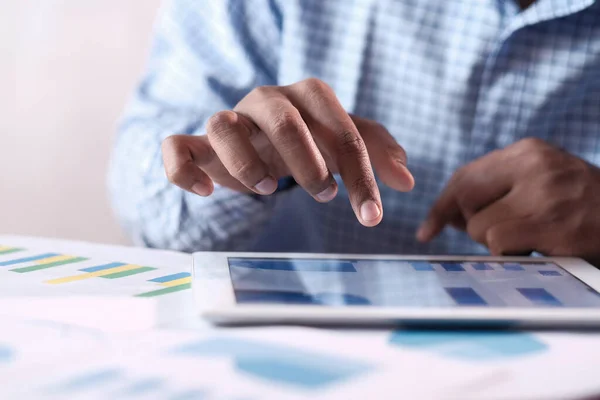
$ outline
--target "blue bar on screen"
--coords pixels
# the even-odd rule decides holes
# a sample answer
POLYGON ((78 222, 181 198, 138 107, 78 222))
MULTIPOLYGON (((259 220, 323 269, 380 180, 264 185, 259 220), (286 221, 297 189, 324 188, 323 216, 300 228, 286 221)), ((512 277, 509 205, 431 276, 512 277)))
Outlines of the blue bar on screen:
POLYGON ((476 263, 472 265, 475 270, 480 271, 490 270, 494 270, 489 264, 485 263, 476 263))
POLYGON ((411 265, 415 271, 434 271, 434 269, 432 265, 428 262, 424 261, 413 261, 415 262, 410 262, 411 265))
POLYGON ((536 305, 545 306, 562 306, 562 304, 559 300, 546 290, 542 288, 517 288, 517 291, 525 297, 531 302, 536 305))
POLYGON ((562 276, 562 275, 559 271, 551 270, 540 270, 539 273, 544 276, 562 276))
POLYGON ((509 271, 523 271, 525 270, 524 267, 519 264, 515 263, 507 263, 503 265, 504 270, 509 271))
POLYGON ((457 304, 463 306, 487 306, 487 302, 473 289, 468 287, 456 287, 452 288, 445 288, 446 292, 450 295, 457 304))
POLYGON ((331 272, 357 272, 351 261, 315 259, 237 259, 231 258, 229 261, 231 267, 235 267, 248 268, 262 270, 291 271, 331 272))
POLYGON ((441 264, 444 269, 449 272, 460 272, 465 271, 464 267, 459 263, 449 262, 443 262, 441 264))

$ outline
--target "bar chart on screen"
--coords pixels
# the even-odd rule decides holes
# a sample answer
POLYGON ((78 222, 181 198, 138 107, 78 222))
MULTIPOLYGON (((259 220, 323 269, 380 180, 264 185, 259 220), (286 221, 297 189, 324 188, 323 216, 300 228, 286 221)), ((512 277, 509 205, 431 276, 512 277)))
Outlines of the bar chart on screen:
POLYGON ((26 294, 29 287, 37 294, 93 294, 95 290, 102 294, 126 295, 140 297, 155 297, 183 291, 191 288, 191 277, 189 272, 177 271, 173 268, 168 268, 132 263, 124 261, 113 261, 73 254, 65 254, 59 251, 37 250, 0 245, 0 271, 5 277, 0 283, 7 286, 5 293, 10 292, 10 288, 20 287, 26 294))

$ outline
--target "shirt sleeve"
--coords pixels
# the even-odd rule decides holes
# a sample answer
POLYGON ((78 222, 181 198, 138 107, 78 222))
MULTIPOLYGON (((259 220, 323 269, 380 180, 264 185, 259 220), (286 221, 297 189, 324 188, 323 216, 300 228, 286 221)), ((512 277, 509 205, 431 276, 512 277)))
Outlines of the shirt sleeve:
POLYGON ((187 251, 210 250, 246 250, 265 225, 274 208, 278 196, 261 197, 242 194, 217 186, 212 196, 204 198, 186 192, 169 183, 165 175, 160 149, 162 141, 171 134, 202 135, 206 121, 211 115, 220 110, 233 108, 238 101, 256 86, 276 83, 281 24, 275 3, 267 0, 173 0, 162 5, 155 29, 155 37, 146 72, 127 108, 119 127, 110 165, 108 181, 113 206, 123 226, 138 245, 187 251))

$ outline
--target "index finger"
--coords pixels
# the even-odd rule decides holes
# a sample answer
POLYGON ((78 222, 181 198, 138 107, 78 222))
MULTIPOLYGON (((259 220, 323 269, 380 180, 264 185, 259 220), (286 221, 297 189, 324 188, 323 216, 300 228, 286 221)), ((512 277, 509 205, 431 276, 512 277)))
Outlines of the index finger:
POLYGON ((349 115, 341 105, 332 89, 323 82, 314 79, 297 86, 293 85, 287 88, 291 100, 301 113, 318 145, 335 163, 349 194, 349 199, 356 216, 363 225, 371 227, 379 224, 383 216, 383 209, 379 192, 365 144, 357 128, 349 115))
POLYGON ((518 166, 510 162, 508 153, 501 150, 491 153, 478 159, 457 171, 453 176, 442 193, 432 207, 426 219, 417 232, 417 239, 424 242, 428 241, 439 234, 447 224, 462 218, 467 221, 477 212, 507 194, 512 187, 515 177, 515 171, 518 166))

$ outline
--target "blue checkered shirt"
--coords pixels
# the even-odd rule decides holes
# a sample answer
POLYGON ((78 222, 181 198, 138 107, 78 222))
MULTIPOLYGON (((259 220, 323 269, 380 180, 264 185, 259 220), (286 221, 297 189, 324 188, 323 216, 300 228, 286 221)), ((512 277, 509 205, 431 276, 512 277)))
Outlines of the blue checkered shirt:
POLYGON ((589 0, 539 0, 522 12, 514 0, 173 0, 161 8, 148 67, 121 123, 108 176, 114 207, 123 224, 136 242, 147 246, 191 251, 204 250, 239 250, 374 253, 483 253, 486 249, 470 240, 466 234, 450 229, 430 244, 419 244, 414 237, 416 229, 455 170, 474 159, 526 137, 539 137, 595 164, 600 164, 600 2, 589 0), (380 185, 385 214, 383 222, 375 228, 363 228, 354 216, 341 182, 338 197, 328 204, 318 204, 299 187, 258 198, 219 187, 207 199, 182 191, 167 181, 161 159, 160 143, 173 133, 201 135, 208 117, 220 110, 231 109, 247 92, 260 85, 285 85, 316 76, 332 86, 346 111, 383 123, 405 149, 417 184, 411 193, 399 193, 380 185))

